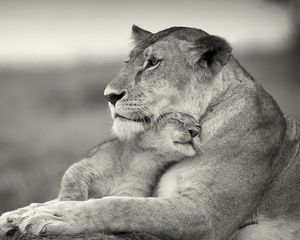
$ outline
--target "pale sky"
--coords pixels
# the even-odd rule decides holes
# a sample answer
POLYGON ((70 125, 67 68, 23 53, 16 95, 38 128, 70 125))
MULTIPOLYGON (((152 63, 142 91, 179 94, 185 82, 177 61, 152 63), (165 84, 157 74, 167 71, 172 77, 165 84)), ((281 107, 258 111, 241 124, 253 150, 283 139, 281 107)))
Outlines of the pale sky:
POLYGON ((72 61, 87 57, 96 57, 105 59, 118 56, 126 56, 130 48, 130 31, 132 24, 136 24, 148 30, 155 32, 173 26, 187 26, 200 28, 210 33, 225 37, 235 48, 244 50, 258 46, 269 49, 282 47, 289 35, 291 26, 289 20, 288 12, 274 5, 266 4, 259 0, 212 0, 208 1, 200 0, 163 1, 153 0, 118 0, 103 1, 89 0, 0 0, 0 62, 49 62, 72 61))

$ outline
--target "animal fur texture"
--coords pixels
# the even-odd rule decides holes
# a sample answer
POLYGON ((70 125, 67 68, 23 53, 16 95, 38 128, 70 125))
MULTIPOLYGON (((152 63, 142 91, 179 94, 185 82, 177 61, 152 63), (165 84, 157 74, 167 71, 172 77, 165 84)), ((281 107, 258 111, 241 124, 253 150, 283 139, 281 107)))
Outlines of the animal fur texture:
POLYGON ((75 234, 85 232, 146 232, 163 239, 200 240, 280 240, 300 240, 300 156, 299 152, 300 136, 300 122, 283 114, 275 101, 246 71, 231 53, 231 46, 223 39, 194 28, 176 27, 153 33, 134 26, 132 30, 135 46, 129 55, 129 59, 120 72, 109 84, 105 90, 114 123, 113 130, 119 141, 109 141, 100 146, 90 158, 97 160, 97 166, 107 181, 122 169, 122 164, 118 165, 119 153, 124 147, 126 142, 133 141, 166 113, 179 112, 192 116, 200 122, 202 131, 196 146, 200 149, 194 156, 185 158, 166 169, 156 185, 157 191, 150 197, 109 196, 106 185, 99 181, 101 197, 82 201, 57 201, 29 207, 6 213, 0 217, 0 233, 5 234, 18 226, 22 233, 39 234, 75 234))

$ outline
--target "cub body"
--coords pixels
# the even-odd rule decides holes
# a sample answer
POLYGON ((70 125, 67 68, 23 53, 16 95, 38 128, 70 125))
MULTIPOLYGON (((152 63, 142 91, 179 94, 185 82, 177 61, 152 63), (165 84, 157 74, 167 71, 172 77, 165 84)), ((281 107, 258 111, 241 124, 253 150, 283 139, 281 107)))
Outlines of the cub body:
POLYGON ((86 200, 92 197, 97 198, 107 195, 112 196, 124 196, 149 197, 157 181, 157 179, 166 166, 173 162, 177 162, 183 158, 193 156, 196 154, 193 143, 193 138, 198 135, 198 125, 196 120, 191 116, 180 113, 169 113, 162 117, 152 128, 141 134, 131 141, 125 142, 121 150, 117 140, 114 146, 115 150, 112 151, 119 156, 113 154, 110 156, 106 154, 106 148, 99 148, 97 161, 93 158, 85 159, 73 165, 66 171, 61 184, 61 188, 58 199, 61 201, 72 200, 86 200), (103 161, 118 162, 115 166, 115 170, 110 169, 111 177, 100 177, 104 174, 99 167, 99 161, 102 162, 103 158, 107 158, 103 161))

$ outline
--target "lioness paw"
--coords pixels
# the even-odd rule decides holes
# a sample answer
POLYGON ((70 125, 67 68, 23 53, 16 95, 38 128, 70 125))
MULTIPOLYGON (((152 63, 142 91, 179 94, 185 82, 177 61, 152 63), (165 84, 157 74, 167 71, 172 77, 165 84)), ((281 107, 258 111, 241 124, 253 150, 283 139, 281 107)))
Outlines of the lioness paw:
POLYGON ((4 213, 0 218, 0 237, 8 236, 15 235, 13 234, 17 231, 18 225, 19 215, 15 214, 12 212, 7 212, 9 213, 4 213))
POLYGON ((21 233, 25 233, 35 235, 58 235, 75 234, 83 232, 88 228, 88 224, 85 218, 88 217, 82 208, 82 202, 70 201, 65 201, 50 205, 38 207, 34 209, 23 214, 19 221, 19 228, 21 233))
MULTIPOLYGON (((44 234, 46 229, 47 225, 52 224, 58 221, 60 221, 60 217, 54 213, 46 210, 42 210, 37 210, 30 211, 26 213, 20 218, 19 227, 20 232, 29 234, 36 235, 44 234)), ((56 233, 59 234, 59 232, 56 233)))
POLYGON ((19 221, 22 215, 26 212, 32 209, 36 206, 38 206, 35 204, 34 204, 29 205, 29 206, 12 211, 7 212, 1 215, 0 218, 0 236, 9 236, 14 235, 14 234, 17 230, 18 229, 19 221))

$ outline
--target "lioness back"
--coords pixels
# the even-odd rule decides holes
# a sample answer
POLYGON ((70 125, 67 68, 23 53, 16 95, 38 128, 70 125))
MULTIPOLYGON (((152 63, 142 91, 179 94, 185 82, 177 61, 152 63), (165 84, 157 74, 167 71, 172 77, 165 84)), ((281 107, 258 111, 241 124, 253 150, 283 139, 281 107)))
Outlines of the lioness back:
POLYGON ((269 188, 264 195, 252 217, 245 222, 247 222, 234 236, 235 240, 300 240, 300 193, 300 150, 300 121, 296 120, 290 116, 286 116, 286 122, 287 126, 286 133, 281 147, 273 164, 279 166, 282 170, 277 174, 269 188))

